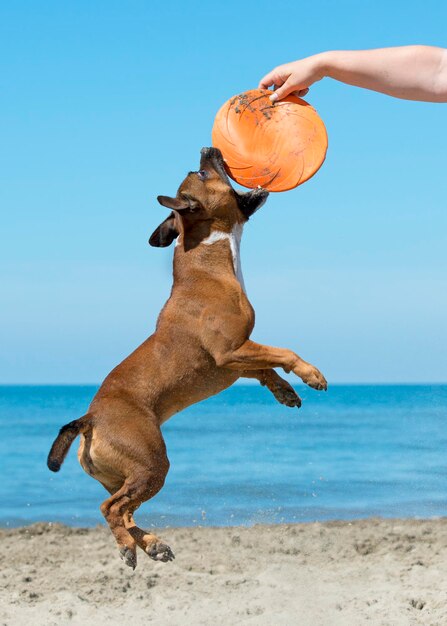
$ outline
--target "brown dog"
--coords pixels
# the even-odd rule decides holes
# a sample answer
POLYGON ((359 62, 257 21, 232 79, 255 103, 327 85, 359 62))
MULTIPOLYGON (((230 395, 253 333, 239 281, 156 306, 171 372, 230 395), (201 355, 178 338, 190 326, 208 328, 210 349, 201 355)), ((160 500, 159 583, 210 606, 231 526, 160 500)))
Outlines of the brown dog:
POLYGON ((175 198, 159 196, 158 201, 173 211, 149 238, 151 245, 161 247, 170 245, 177 238, 174 259, 174 282, 170 298, 160 313, 155 332, 108 375, 93 400, 86 415, 62 428, 49 453, 48 466, 52 471, 58 471, 74 439, 82 434, 78 457, 83 469, 100 482, 112 494, 101 506, 101 510, 118 544, 122 558, 131 567, 135 568, 137 545, 155 560, 166 561, 173 559, 172 550, 156 536, 137 527, 133 519, 134 511, 162 488, 169 466, 165 445, 160 429, 161 425, 174 414, 229 387, 240 377, 257 379, 271 391, 279 402, 291 407, 301 405, 300 399, 291 386, 271 368, 279 367, 288 373, 292 371, 311 387, 320 390, 327 388, 326 381, 319 371, 290 350, 261 345, 249 339, 254 326, 254 312, 245 293, 239 262, 239 243, 244 223, 266 200, 268 193, 260 189, 244 193, 236 192, 229 183, 220 152, 213 148, 204 148, 201 153, 200 171, 190 173, 182 183, 175 198))

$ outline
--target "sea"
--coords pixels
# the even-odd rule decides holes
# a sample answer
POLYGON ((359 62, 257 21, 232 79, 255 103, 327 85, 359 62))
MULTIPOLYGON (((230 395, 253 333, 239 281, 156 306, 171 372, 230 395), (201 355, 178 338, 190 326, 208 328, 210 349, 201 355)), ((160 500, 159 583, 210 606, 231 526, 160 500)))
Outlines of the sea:
MULTIPOLYGON (((385 517, 428 518, 447 515, 447 385, 332 385, 326 394, 301 386, 296 389, 303 399, 303 407, 290 409, 277 403, 266 389, 255 385, 236 385, 217 396, 195 405, 171 418, 163 427, 171 466, 164 488, 150 501, 142 505, 136 515, 137 522, 147 527, 251 525, 261 523, 287 523, 330 520, 347 520, 377 516, 385 517)), ((84 414, 96 390, 95 386, 1 386, 0 391, 0 527, 14 527, 40 521, 65 523, 74 526, 93 526, 104 522, 98 506, 108 496, 102 486, 83 472, 77 461, 75 441, 60 472, 53 474, 46 468, 46 458, 52 442, 62 425, 84 414)))

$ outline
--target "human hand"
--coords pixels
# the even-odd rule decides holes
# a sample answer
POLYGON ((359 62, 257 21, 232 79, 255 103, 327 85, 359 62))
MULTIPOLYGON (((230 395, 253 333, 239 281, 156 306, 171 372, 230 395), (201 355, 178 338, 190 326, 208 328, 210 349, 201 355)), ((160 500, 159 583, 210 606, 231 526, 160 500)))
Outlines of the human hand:
POLYGON ((291 93, 293 93, 300 97, 305 96, 308 92, 310 86, 324 77, 323 54, 319 54, 276 67, 262 78, 258 87, 260 89, 267 89, 272 85, 275 90, 270 97, 270 100, 274 101, 282 99, 291 93))

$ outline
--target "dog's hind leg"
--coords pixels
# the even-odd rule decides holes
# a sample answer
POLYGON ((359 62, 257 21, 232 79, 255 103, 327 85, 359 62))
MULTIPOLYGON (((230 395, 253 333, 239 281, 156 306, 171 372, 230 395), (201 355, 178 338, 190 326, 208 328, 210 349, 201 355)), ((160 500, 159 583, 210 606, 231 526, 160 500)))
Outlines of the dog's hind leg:
POLYGON ((271 392, 279 403, 283 404, 289 407, 295 407, 299 408, 301 405, 301 399, 291 385, 285 380, 273 369, 265 369, 261 370, 246 370, 241 373, 241 377, 247 378, 256 379, 260 382, 262 386, 266 386, 271 392))
POLYGON ((128 531, 134 539, 139 547, 150 557, 155 560, 165 562, 173 560, 175 557, 169 546, 164 543, 153 533, 140 529, 136 524, 130 511, 126 520, 126 527, 128 531))
POLYGON ((121 557, 127 565, 135 569, 137 563, 136 548, 136 543, 133 537, 127 530, 124 521, 125 509, 129 501, 129 485, 126 480, 122 487, 109 498, 103 502, 100 508, 118 545, 121 557))
POLYGON ((109 484, 117 484, 114 478, 121 474, 120 486, 114 492, 100 507, 103 514, 116 540, 122 557, 126 564, 134 568, 136 564, 136 546, 139 545, 148 555, 156 560, 167 561, 173 558, 170 548, 164 544, 154 535, 138 529, 133 521, 132 515, 141 504, 155 495, 163 486, 169 467, 165 445, 159 427, 143 415, 140 420, 135 414, 134 419, 128 422, 126 429, 104 428, 103 432, 96 430, 96 444, 92 443, 91 454, 93 463, 97 470, 101 467, 102 475, 96 477, 111 491, 109 484), (107 479, 103 478, 107 473, 107 479))
POLYGON ((121 488, 101 505, 101 510, 117 542, 122 557, 126 564, 135 569, 137 560, 136 553, 136 546, 141 547, 153 560, 168 561, 175 557, 169 547, 158 539, 154 534, 145 532, 137 527, 133 519, 133 512, 144 502, 156 495, 163 485, 168 469, 168 464, 154 471, 146 467, 135 468, 135 472, 127 478, 121 488))

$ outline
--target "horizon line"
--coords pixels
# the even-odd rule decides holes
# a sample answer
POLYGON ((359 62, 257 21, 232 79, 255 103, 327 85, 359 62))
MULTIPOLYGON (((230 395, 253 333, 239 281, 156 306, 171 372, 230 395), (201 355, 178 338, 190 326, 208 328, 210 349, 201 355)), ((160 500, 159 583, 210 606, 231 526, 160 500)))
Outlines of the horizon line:
MULTIPOLYGON (((387 382, 379 381, 358 381, 354 382, 346 381, 329 382, 329 387, 340 386, 447 386, 447 381, 391 381, 387 382)), ((100 387, 103 382, 16 382, 6 383, 0 382, 0 388, 5 387, 100 387)), ((234 386, 256 386, 256 382, 242 382, 237 381, 227 388, 234 386)), ((290 384, 293 386, 306 386, 303 382, 296 385, 290 384)))

